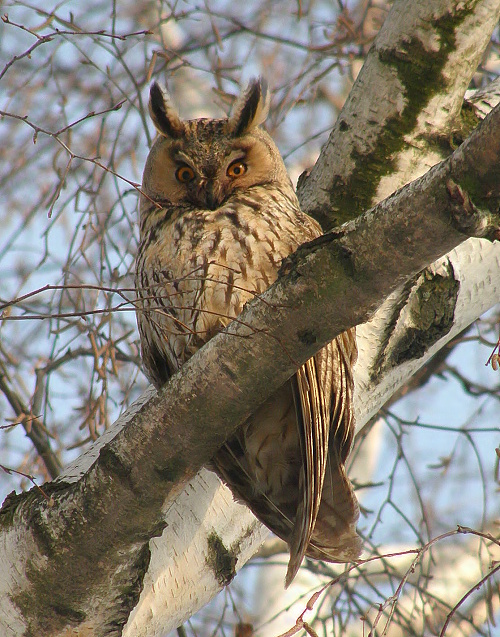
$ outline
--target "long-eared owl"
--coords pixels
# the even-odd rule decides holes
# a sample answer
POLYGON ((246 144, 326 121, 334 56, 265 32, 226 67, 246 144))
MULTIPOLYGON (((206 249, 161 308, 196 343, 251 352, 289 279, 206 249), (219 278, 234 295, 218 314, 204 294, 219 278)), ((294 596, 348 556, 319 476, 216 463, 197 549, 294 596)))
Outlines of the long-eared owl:
MULTIPOLYGON (((303 243, 321 235, 320 224, 302 212, 279 151, 270 136, 260 127, 267 114, 269 103, 265 82, 260 79, 252 81, 236 102, 230 118, 181 120, 166 93, 155 83, 151 86, 149 107, 151 118, 159 134, 148 156, 144 173, 140 209, 140 245, 136 264, 137 314, 145 372, 158 389, 191 355, 242 311, 243 305, 275 281, 281 261, 303 243)), ((216 454, 211 465, 240 501, 245 502, 262 522, 287 542, 291 551, 286 583, 293 579, 305 555, 326 561, 343 562, 358 558, 361 543, 355 529, 360 511, 344 466, 353 439, 352 370, 357 354, 354 330, 348 330, 316 354, 241 426, 216 454)))

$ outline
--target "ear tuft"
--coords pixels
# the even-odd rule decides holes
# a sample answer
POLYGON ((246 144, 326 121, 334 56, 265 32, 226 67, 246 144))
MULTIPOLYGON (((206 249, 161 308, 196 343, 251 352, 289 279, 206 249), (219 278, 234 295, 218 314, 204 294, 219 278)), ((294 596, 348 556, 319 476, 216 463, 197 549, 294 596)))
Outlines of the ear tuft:
POLYGON ((251 80, 246 89, 237 100, 234 107, 234 112, 228 120, 228 132, 236 137, 241 136, 253 128, 261 124, 266 118, 268 114, 270 102, 270 94, 268 90, 266 81, 262 77, 251 80))
POLYGON ((177 112, 171 103, 169 95, 155 81, 151 86, 150 90, 149 111, 152 120, 155 127, 160 134, 166 137, 178 138, 185 132, 184 125, 177 112))

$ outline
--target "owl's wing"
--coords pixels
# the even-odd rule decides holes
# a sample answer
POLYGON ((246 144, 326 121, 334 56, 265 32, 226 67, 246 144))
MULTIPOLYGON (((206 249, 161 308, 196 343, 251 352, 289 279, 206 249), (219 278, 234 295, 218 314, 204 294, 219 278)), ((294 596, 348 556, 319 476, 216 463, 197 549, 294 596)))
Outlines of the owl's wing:
POLYGON ((320 505, 328 452, 329 428, 328 412, 324 394, 320 385, 318 375, 317 362, 315 358, 311 358, 299 369, 293 381, 295 403, 303 462, 299 477, 299 497, 294 527, 290 540, 290 559, 286 579, 286 586, 293 580, 302 561, 310 542, 320 505))
POLYGON ((176 370, 172 366, 162 350, 158 346, 153 338, 152 331, 156 328, 151 328, 150 324, 144 324, 147 322, 138 315, 138 326, 141 337, 141 356, 145 372, 147 377, 154 385, 158 390, 164 385, 176 370))
POLYGON ((237 499, 247 504, 259 519, 290 545, 290 558, 286 581, 286 586, 292 581, 305 555, 326 561, 341 562, 357 559, 362 547, 356 530, 359 508, 350 483, 345 472, 344 465, 353 437, 352 390, 352 368, 356 355, 354 330, 341 335, 306 363, 291 381, 266 403, 269 411, 258 410, 252 420, 252 425, 241 429, 219 450, 213 460, 213 466, 219 475, 231 488, 237 499), (287 391, 294 395, 296 419, 293 429, 300 437, 292 454, 287 456, 287 445, 281 436, 283 423, 278 417, 287 410, 280 408, 273 410, 276 402, 287 401, 287 391), (283 482, 277 481, 276 467, 283 463, 292 465, 283 482), (264 490, 257 485, 256 464, 267 474, 264 490), (253 432, 252 451, 248 448, 250 428, 253 432))
POLYGON ((290 559, 286 579, 286 586, 292 581, 305 555, 328 561, 346 561, 358 558, 361 548, 361 542, 356 532, 356 523, 359 516, 359 508, 351 485, 345 473, 344 463, 351 446, 354 430, 352 406, 352 369, 356 356, 355 332, 351 330, 342 334, 306 363, 297 373, 294 384, 297 414, 302 447, 303 467, 299 480, 299 498, 294 528, 290 540, 290 559))

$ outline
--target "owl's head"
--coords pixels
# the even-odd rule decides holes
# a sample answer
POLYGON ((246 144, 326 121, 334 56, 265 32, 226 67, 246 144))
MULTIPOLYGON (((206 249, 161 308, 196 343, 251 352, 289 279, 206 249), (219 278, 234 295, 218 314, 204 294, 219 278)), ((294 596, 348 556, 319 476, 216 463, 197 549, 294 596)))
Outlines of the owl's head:
POLYGON ((237 191, 245 190, 253 186, 268 184, 291 186, 283 161, 271 137, 259 126, 266 118, 269 107, 269 94, 263 78, 252 81, 236 101, 231 116, 223 119, 208 119, 182 120, 172 104, 168 95, 155 83, 151 86, 149 106, 150 115, 159 135, 150 152, 144 172, 143 185, 144 192, 154 200, 176 204, 186 204, 203 209, 217 209, 237 191))

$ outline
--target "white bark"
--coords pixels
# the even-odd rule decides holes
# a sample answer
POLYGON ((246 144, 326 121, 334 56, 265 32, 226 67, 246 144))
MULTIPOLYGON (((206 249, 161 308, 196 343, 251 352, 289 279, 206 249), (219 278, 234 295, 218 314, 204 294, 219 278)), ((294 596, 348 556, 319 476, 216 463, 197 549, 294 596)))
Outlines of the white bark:
MULTIPOLYGON (((356 409, 358 428, 376 413, 384 403, 391 396, 426 362, 450 340, 497 303, 500 298, 500 246, 480 239, 469 239, 430 267, 430 272, 438 272, 451 264, 455 280, 461 282, 455 308, 455 319, 449 333, 432 345, 422 358, 411 360, 389 370, 375 382, 370 377, 373 361, 379 354, 382 335, 392 314, 394 303, 394 297, 398 297, 398 291, 388 299, 371 320, 358 328, 358 344, 360 351, 359 361, 356 367, 356 409)), ((402 323, 407 318, 403 312, 402 323)))
POLYGON ((150 544, 151 558, 150 566, 144 580, 144 588, 139 602, 131 614, 123 634, 131 637, 162 635, 179 625, 200 608, 207 604, 222 587, 214 576, 213 568, 207 563, 208 547, 207 539, 214 531, 228 549, 238 555, 236 571, 244 565, 267 536, 269 532, 253 515, 248 508, 233 501, 231 493, 212 472, 202 469, 195 479, 188 484, 182 494, 167 511, 168 529, 158 538, 153 539, 150 544))
POLYGON ((34 545, 33 540, 25 533, 23 528, 14 526, 0 534, 0 628, 4 637, 16 637, 25 634, 26 623, 19 609, 13 602, 11 596, 15 594, 19 589, 23 589, 29 586, 28 576, 22 572, 13 574, 12 572, 18 562, 20 553, 27 556, 31 556, 34 545))

